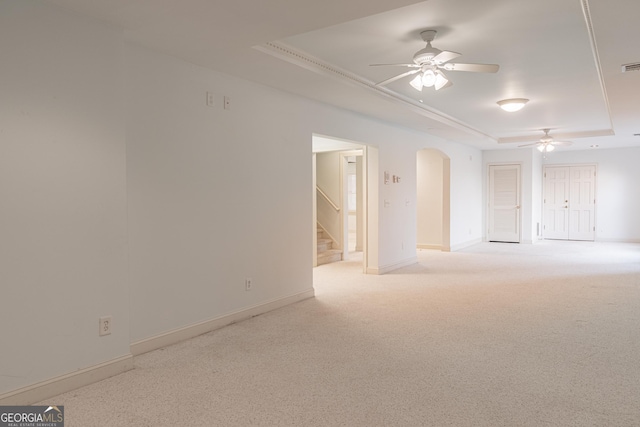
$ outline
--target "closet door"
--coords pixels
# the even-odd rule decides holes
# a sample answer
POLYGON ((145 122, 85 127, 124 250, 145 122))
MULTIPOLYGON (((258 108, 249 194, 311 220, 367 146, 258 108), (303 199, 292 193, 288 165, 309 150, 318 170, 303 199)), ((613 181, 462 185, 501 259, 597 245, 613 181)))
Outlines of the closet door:
POLYGON ((487 237, 489 241, 509 242, 520 243, 520 165, 489 165, 489 194, 488 235, 487 237))
POLYGON ((543 238, 548 239, 579 240, 593 241, 595 237, 595 199, 596 169, 595 165, 582 165, 578 166, 546 166, 544 172, 544 195, 543 238))
POLYGON ((594 164, 585 166, 570 166, 570 173, 569 215, 569 240, 584 240, 593 241, 595 238, 595 181, 596 173, 594 164))
POLYGON ((543 237, 546 239, 560 239, 567 240, 569 237, 569 192, 570 188, 569 173, 569 167, 546 167, 544 174, 544 196, 543 237))

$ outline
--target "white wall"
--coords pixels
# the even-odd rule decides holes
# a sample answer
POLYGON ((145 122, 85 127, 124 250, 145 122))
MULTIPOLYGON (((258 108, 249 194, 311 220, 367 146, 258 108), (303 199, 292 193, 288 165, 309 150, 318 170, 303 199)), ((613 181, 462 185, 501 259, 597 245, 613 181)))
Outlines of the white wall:
POLYGON ((0 311, 0 394, 129 354, 129 311, 126 266, 125 135, 122 95, 122 76, 123 42, 120 32, 98 23, 65 13, 43 2, 23 1, 0 1, 0 200, 0 278, 2 307, 0 311), (98 337, 98 317, 113 315, 113 334, 102 338, 98 337))
POLYGON ((451 245, 466 245, 480 237, 481 207, 481 162, 477 150, 224 75, 137 47, 124 45, 121 31, 37 1, 0 1, 0 50, 2 54, 2 84, 0 88, 0 189, 1 281, 3 287, 0 334, 12 349, 0 352, 0 394, 130 354, 129 345, 183 328, 263 304, 312 291, 312 213, 311 138, 314 133, 367 143, 369 188, 381 197, 369 197, 368 223, 378 231, 377 240, 369 239, 369 266, 380 271, 415 260, 416 230, 416 151, 426 147, 437 148, 451 159, 451 245), (113 315, 113 335, 98 338, 98 316, 113 315), (402 177, 399 184, 383 185, 383 170, 402 177), (215 93, 215 107, 205 106, 206 91, 215 93), (231 97, 231 110, 222 109, 221 96, 231 97), (243 289, 246 277, 253 278, 253 291, 243 289))
POLYGON ((450 158, 450 175, 451 179, 450 186, 450 228, 450 242, 451 250, 456 250, 481 241, 483 233, 482 212, 482 194, 483 190, 482 179, 482 152, 474 148, 458 144, 449 143, 438 149, 450 158))
MULTIPOLYGON (((450 241, 451 249, 455 250, 482 241, 482 151, 472 147, 452 142, 427 134, 369 119, 360 115, 318 105, 317 117, 306 117, 313 131, 320 134, 373 146, 378 148, 378 178, 376 182, 380 188, 380 198, 378 206, 381 216, 384 208, 384 195, 391 196, 399 203, 391 204, 392 210, 398 215, 385 215, 386 222, 380 222, 379 229, 386 230, 379 243, 382 247, 388 242, 392 251, 396 251, 404 239, 405 248, 416 240, 415 222, 416 208, 416 152, 424 147, 437 149, 450 159, 450 241), (389 191, 385 192, 384 188, 383 174, 384 170, 401 175, 401 184, 387 186, 389 191), (411 207, 402 214, 401 204, 408 199, 411 207)), ((415 255, 406 253, 406 250, 392 254, 381 252, 380 266, 391 265, 403 258, 403 251, 409 260, 415 255)), ((307 112, 317 111, 311 108, 307 112)))
MULTIPOLYGON (((542 224, 542 169, 545 165, 598 164, 596 216, 596 241, 624 241, 635 242, 640 241, 640 222, 636 220, 640 215, 640 200, 635 196, 635 183, 640 182, 640 171, 636 164, 640 156, 640 148, 623 148, 617 149, 583 150, 556 150, 543 156, 536 149, 505 150, 485 151, 483 154, 485 167, 491 163, 522 163, 522 219, 523 243, 538 240, 537 223, 542 224)), ((482 178, 486 183, 486 172, 482 178)))
POLYGON ((563 151, 559 149, 547 155, 544 161, 544 165, 597 164, 596 193, 597 199, 596 206, 596 241, 603 241, 640 242, 640 200, 637 188, 640 181, 640 169, 637 164, 640 159, 640 148, 623 148, 619 149, 606 149, 571 151, 563 151))
POLYGON ((296 104, 289 96, 212 72, 169 57, 129 46, 126 57, 128 81, 127 163, 130 249, 132 341, 137 342, 166 332, 248 308, 261 303, 311 290, 312 236, 309 230, 311 215, 311 132, 295 123, 305 122, 296 104), (204 103, 207 90, 216 94, 216 105, 210 108, 204 103), (230 111, 222 108, 222 96, 229 96, 232 102, 230 111), (253 291, 245 292, 245 278, 253 278, 253 291))
POLYGON ((383 270, 391 266, 409 259, 415 258, 416 250, 416 177, 415 150, 403 147, 392 149, 386 144, 380 148, 379 191, 380 226, 379 231, 379 254, 381 262, 379 267, 383 270), (389 174, 389 182, 385 185, 384 174, 386 170, 389 174), (393 183, 393 175, 398 177, 400 181, 393 183), (383 224, 394 225, 385 227, 383 224))

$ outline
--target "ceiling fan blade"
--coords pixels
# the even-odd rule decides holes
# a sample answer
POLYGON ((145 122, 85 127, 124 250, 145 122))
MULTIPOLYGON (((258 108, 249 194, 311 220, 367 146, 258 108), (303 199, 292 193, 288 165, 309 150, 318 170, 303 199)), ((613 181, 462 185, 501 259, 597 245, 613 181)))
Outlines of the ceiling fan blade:
POLYGON ((420 72, 420 68, 415 70, 411 70, 407 72, 403 73, 400 74, 383 81, 376 84, 376 86, 383 86, 407 76, 420 72))
POLYGON ((415 64, 406 64, 402 63, 404 64, 371 64, 368 66, 397 66, 413 68, 418 68, 422 66, 415 64))
POLYGON ((572 142, 570 141, 555 141, 555 140, 551 142, 552 145, 563 146, 567 146, 572 145, 572 142))
POLYGON ((448 82, 441 87, 440 88, 436 88, 436 90, 439 90, 453 86, 453 83, 449 80, 448 82))
POLYGON ((442 52, 435 56, 432 60, 434 62, 438 64, 442 64, 460 56, 462 55, 459 53, 454 52, 450 51, 442 51, 442 52))
POLYGON ((499 69, 499 65, 495 64, 476 64, 454 63, 448 63, 443 66, 445 70, 462 71, 474 72, 491 73, 496 73, 499 69))
POLYGON ((534 142, 536 143, 532 143, 521 145, 517 146, 519 147, 523 147, 536 146, 542 144, 539 142, 534 142))

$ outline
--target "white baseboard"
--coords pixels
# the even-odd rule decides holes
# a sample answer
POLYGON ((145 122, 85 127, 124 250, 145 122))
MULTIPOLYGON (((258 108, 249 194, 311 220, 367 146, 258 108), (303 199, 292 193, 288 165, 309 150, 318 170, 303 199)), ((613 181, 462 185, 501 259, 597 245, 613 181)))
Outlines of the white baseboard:
POLYGON ((417 257, 411 257, 411 258, 376 268, 370 268, 372 267, 367 268, 367 274, 383 275, 394 270, 414 264, 418 262, 417 257))
POLYGON ((640 239, 627 239, 607 238, 597 238, 596 237, 595 242, 612 243, 640 243, 640 239))
POLYGON ((212 319, 169 331, 131 344, 131 353, 135 356, 180 342, 212 331, 220 328, 288 305, 305 299, 314 297, 314 289, 289 296, 276 299, 228 314, 212 319))
POLYGON ((126 355, 100 364, 57 377, 0 395, 0 405, 28 405, 48 399, 55 396, 108 378, 125 372, 134 368, 133 357, 146 352, 179 342, 211 331, 230 324, 306 299, 314 296, 314 289, 289 296, 272 300, 229 314, 213 319, 178 329, 131 344, 131 354, 126 355))
POLYGON ((443 250, 443 246, 438 244, 417 244, 417 248, 420 249, 439 250, 443 250))
POLYGON ((0 405, 6 405, 19 406, 28 405, 48 399, 60 394, 97 382, 133 369, 133 356, 129 354, 124 356, 90 367, 57 377, 0 395, 0 405))
POLYGON ((455 245, 450 248, 451 251, 457 251, 465 248, 482 242, 482 238, 478 238, 472 240, 455 245))

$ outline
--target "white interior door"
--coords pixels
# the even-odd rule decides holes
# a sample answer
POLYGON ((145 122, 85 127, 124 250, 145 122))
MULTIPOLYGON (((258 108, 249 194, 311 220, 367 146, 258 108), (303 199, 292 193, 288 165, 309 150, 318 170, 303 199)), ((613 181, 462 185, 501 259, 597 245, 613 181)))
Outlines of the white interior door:
POLYGON ((489 165, 489 208, 488 219, 489 223, 488 232, 488 240, 493 241, 520 243, 520 165, 489 165))
POLYGON ((544 223, 543 236, 548 239, 561 239, 565 240, 569 238, 569 209, 568 211, 570 183, 568 167, 546 167, 544 175, 544 215, 543 219, 544 223))
POLYGON ((595 165, 581 165, 579 166, 546 166, 544 173, 544 223, 543 236, 547 239, 580 240, 586 240, 591 241, 595 239, 595 205, 596 169, 595 165))
POLYGON ((594 164, 585 166, 574 166, 570 167, 570 180, 569 211, 569 240, 586 240, 591 241, 595 239, 595 181, 596 173, 594 164))

